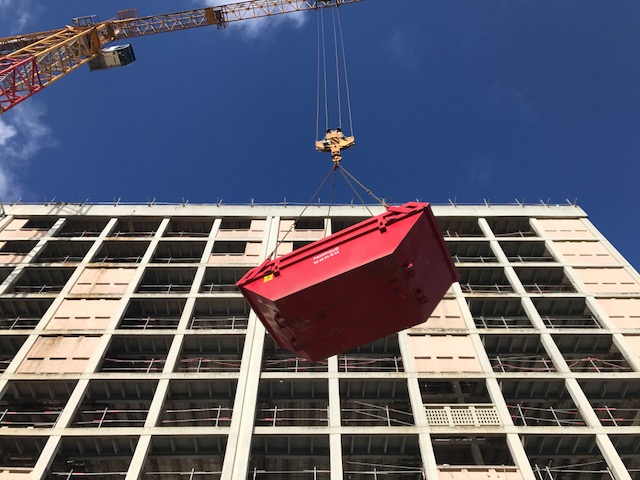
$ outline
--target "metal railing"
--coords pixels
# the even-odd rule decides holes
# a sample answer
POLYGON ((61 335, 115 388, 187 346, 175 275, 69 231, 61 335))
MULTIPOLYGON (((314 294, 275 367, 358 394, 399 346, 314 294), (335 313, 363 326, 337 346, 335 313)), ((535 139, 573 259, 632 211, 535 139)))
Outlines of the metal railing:
POLYGON ((304 358, 294 356, 290 357, 268 356, 263 360, 262 369, 266 372, 291 372, 295 373, 304 372, 324 372, 328 371, 328 361, 312 362, 304 358))
POLYGON ((148 316, 146 317, 124 317, 118 327, 120 329, 156 329, 177 328, 181 317, 176 317, 148 316))
POLYGON ((192 329, 219 329, 242 330, 247 328, 249 319, 248 316, 240 315, 239 316, 231 315, 229 316, 193 316, 189 328, 192 329))
POLYGON ((480 284, 460 283, 460 286, 463 293, 514 293, 513 287, 509 284, 480 284))
POLYGON ((516 425, 527 426, 584 426, 586 425, 579 411, 575 408, 557 408, 550 406, 542 408, 528 406, 522 403, 516 404, 508 404, 507 406, 516 425))
POLYGON ((537 294, 555 293, 570 292, 576 292, 575 287, 571 284, 542 284, 534 283, 532 284, 523 284, 523 288, 528 291, 526 292, 537 294))
POLYGON ((468 256, 452 255, 452 258, 455 263, 494 263, 498 262, 497 258, 493 255, 485 256, 468 256))
POLYGON ((6 408, 0 411, 0 427, 21 428, 49 428, 54 426, 59 416, 62 411, 62 407, 49 408, 41 411, 19 411, 6 408))
POLYGON ((342 416, 342 426, 409 426, 414 425, 413 416, 411 412, 401 410, 391 407, 387 403, 383 405, 359 401, 350 400, 341 408, 342 416))
POLYGON ((162 372, 167 358, 148 358, 134 359, 112 358, 105 358, 100 371, 103 372, 139 372, 143 373, 158 372, 162 372))
POLYGON ((534 328, 527 316, 481 316, 472 317, 477 328, 491 329, 498 328, 506 329, 523 328, 534 328))
POLYGON ((37 317, 17 316, 18 317, 6 318, 0 318, 0 329, 12 330, 15 329, 30 329, 35 328, 41 319, 41 317, 37 317))
POLYGON ((404 368, 401 356, 365 356, 355 355, 349 356, 341 354, 338 358, 338 371, 343 372, 385 371, 388 372, 403 372, 404 368))
POLYGON ((160 294, 183 293, 189 293, 191 289, 191 283, 184 283, 174 284, 141 284, 138 288, 136 293, 151 293, 160 294))
POLYGON ((545 324, 550 328, 558 329, 563 328, 601 328, 600 325, 595 317, 591 315, 573 315, 561 316, 557 315, 555 316, 541 316, 541 318, 545 324))
POLYGON ((262 408, 258 409, 258 416, 256 419, 256 425, 261 426, 329 426, 329 409, 328 405, 323 408, 297 408, 281 407, 275 405, 271 408, 262 408))
POLYGON ((164 417, 170 416, 173 418, 163 418, 161 421, 161 426, 210 426, 219 427, 230 426, 233 412, 233 408, 225 407, 219 405, 214 407, 206 408, 174 409, 168 409, 163 412, 164 417))
POLYGON ((497 372, 556 372, 555 366, 549 356, 535 355, 494 355, 489 357, 493 370, 497 372))
POLYGON ((241 363, 241 353, 234 355, 220 355, 208 357, 207 356, 193 357, 183 357, 179 359, 176 368, 176 372, 202 373, 213 372, 235 372, 240 371, 241 363))
POLYGON ((148 409, 135 409, 111 408, 107 406, 101 409, 81 410, 79 413, 83 416, 83 420, 74 422, 74 426, 81 427, 93 427, 97 428, 108 427, 140 427, 144 425, 148 413, 148 409))

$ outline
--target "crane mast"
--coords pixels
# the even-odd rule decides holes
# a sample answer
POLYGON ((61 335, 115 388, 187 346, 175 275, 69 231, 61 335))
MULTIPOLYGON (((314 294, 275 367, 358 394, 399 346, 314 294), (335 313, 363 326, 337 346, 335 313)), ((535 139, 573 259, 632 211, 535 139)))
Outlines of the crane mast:
POLYGON ((66 75, 99 56, 104 47, 115 41, 136 37, 213 25, 222 28, 233 22, 309 10, 314 10, 362 1, 358 0, 253 0, 232 4, 158 15, 138 17, 135 10, 120 11, 117 19, 99 22, 93 17, 79 17, 73 20, 73 25, 55 30, 15 36, 0 39, 0 114, 5 112, 66 75))

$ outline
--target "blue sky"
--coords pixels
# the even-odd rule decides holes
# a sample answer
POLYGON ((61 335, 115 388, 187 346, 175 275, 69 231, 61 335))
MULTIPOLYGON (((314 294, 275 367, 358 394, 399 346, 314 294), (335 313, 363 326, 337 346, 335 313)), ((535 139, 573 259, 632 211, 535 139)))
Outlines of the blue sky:
MULTIPOLYGON (((345 35, 357 147, 345 152, 345 167, 383 197, 398 202, 419 198, 439 204, 454 198, 460 203, 503 202, 577 199, 595 224, 637 268, 640 262, 636 239, 640 237, 639 207, 640 97, 640 2, 588 0, 370 0, 339 8, 345 35)), ((308 14, 234 25, 223 32, 210 27, 131 40, 137 57, 135 65, 104 72, 76 71, 0 118, 0 195, 3 200, 109 201, 118 196, 124 201, 170 201, 246 203, 253 199, 257 202, 306 202, 330 167, 328 157, 315 153, 317 16, 308 14)), ((104 2, 96 0, 0 0, 0 36, 49 29, 69 24, 73 17, 92 13, 108 19, 119 9, 137 7, 142 15, 201 7, 197 0, 165 2, 138 0, 104 2)), ((353 196, 342 181, 336 194, 336 201, 350 201, 353 196)), ((320 199, 329 201, 326 189, 320 199)))

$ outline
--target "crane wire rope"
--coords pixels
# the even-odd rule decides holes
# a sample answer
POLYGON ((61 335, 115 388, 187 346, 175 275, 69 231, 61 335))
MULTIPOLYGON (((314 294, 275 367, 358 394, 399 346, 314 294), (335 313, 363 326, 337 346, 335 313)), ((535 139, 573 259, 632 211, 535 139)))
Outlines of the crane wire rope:
POLYGON ((333 165, 332 165, 331 169, 320 184, 303 209, 296 219, 292 223, 290 227, 281 240, 278 241, 274 249, 267 257, 268 260, 275 259, 275 255, 280 245, 284 242, 287 237, 295 227, 296 224, 304 214, 307 209, 311 204, 329 178, 331 174, 335 169, 333 165))
POLYGON ((338 127, 342 129, 342 121, 341 88, 342 88, 340 76, 340 68, 338 42, 337 28, 336 23, 336 13, 337 8, 332 9, 333 37, 334 43, 335 65, 336 74, 337 98, 338 123, 338 127))
POLYGON ((325 130, 329 130, 329 111, 327 87, 327 74, 325 38, 324 13, 322 9, 318 13, 318 68, 317 89, 317 110, 316 133, 316 140, 320 140, 319 123, 320 107, 321 65, 322 65, 323 88, 324 98, 325 130))
POLYGON ((337 7, 335 10, 338 23, 343 62, 344 69, 345 89, 346 97, 347 101, 348 113, 350 129, 350 135, 355 136, 353 125, 352 112, 350 92, 347 63, 346 49, 345 49, 343 32, 342 25, 340 17, 339 9, 337 7))

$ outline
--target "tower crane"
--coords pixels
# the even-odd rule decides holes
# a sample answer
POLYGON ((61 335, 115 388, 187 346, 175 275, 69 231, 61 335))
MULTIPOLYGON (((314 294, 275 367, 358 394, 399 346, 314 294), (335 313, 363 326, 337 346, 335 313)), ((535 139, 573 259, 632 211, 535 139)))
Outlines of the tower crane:
POLYGON ((116 41, 136 37, 213 25, 220 29, 225 28, 230 23, 250 19, 309 10, 314 10, 362 1, 358 0, 252 0, 220 6, 203 8, 173 13, 139 17, 136 10, 120 10, 116 19, 99 22, 95 16, 73 18, 73 24, 56 30, 0 38, 0 114, 5 112, 86 63, 94 70, 126 65, 134 61, 135 57, 131 45, 107 46, 116 41))

